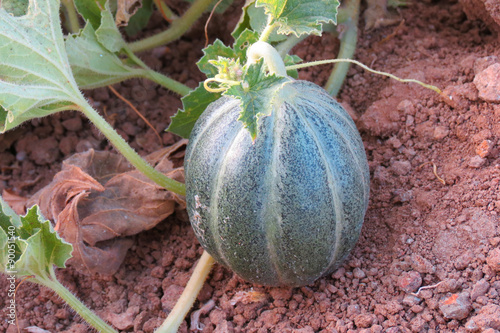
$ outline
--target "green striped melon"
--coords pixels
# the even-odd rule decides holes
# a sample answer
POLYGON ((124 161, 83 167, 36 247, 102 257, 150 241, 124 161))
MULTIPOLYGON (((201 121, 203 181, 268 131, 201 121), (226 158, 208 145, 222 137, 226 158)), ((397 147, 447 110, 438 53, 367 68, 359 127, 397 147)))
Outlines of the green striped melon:
POLYGON ((201 244, 216 261, 231 269, 246 280, 257 284, 273 286, 299 286, 309 284, 338 267, 358 240, 369 198, 369 172, 363 144, 354 123, 346 111, 320 87, 310 82, 292 80, 281 87, 280 96, 285 96, 272 114, 259 120, 257 139, 253 142, 248 131, 238 119, 241 109, 237 98, 223 97, 211 104, 198 120, 192 132, 185 158, 186 192, 187 208, 194 231, 201 244))

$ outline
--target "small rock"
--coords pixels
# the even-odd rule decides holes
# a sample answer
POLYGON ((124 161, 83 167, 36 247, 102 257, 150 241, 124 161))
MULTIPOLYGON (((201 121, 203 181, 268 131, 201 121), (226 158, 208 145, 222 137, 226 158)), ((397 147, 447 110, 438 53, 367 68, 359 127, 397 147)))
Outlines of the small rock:
POLYGON ((391 166, 392 171, 396 174, 402 176, 408 174, 411 170, 411 163, 408 161, 394 161, 391 166))
POLYGON ((487 57, 483 57, 475 59, 473 66, 474 74, 477 75, 488 67, 494 64, 499 62, 498 58, 495 56, 485 56, 487 57))
POLYGON ((473 82, 479 92, 479 98, 487 102, 494 103, 500 102, 500 63, 496 63, 491 65, 476 75, 473 82))
POLYGON ((417 254, 412 254, 410 259, 410 263, 413 269, 420 273, 433 273, 435 272, 435 268, 428 260, 417 254))
POLYGON ((363 270, 359 269, 361 268, 355 267, 357 268, 354 268, 353 272, 353 276, 358 279, 362 279, 366 277, 366 275, 363 270))
POLYGON ((436 287, 436 291, 439 293, 445 293, 452 292, 456 291, 458 287, 458 283, 456 279, 445 279, 436 287))
POLYGON ((370 327, 373 323, 375 319, 375 316, 372 314, 359 314, 354 318, 354 322, 358 328, 366 328, 370 327))
POLYGON ((398 279, 398 286, 404 291, 409 293, 416 292, 421 285, 422 283, 422 279, 420 273, 416 271, 411 271, 409 272, 403 272, 399 278, 398 279))
POLYGON ((80 131, 83 128, 82 124, 82 120, 80 116, 76 115, 73 118, 67 119, 62 122, 62 125, 66 130, 74 132, 80 131))
POLYGON ((474 286, 471 293, 471 298, 473 301, 480 296, 481 296, 485 295, 488 290, 490 286, 490 284, 484 279, 482 279, 478 281, 474 286))
POLYGON ((416 305, 421 302, 421 299, 419 297, 409 294, 407 294, 403 299, 403 304, 404 304, 411 307, 415 305, 416 305))
POLYGON ((139 313, 140 309, 139 306, 132 306, 127 309, 126 312, 119 314, 112 313, 108 313, 107 320, 115 327, 120 330, 127 330, 133 327, 133 323, 135 318, 139 313))
POLYGON ((165 311, 171 311, 175 305, 178 299, 182 293, 184 289, 184 288, 178 285, 174 284, 171 284, 173 285, 169 285, 164 291, 164 294, 161 299, 162 307, 165 311))
POLYGON ((485 164, 486 160, 487 159, 480 157, 482 156, 477 155, 473 157, 472 157, 469 162, 468 166, 472 168, 479 168, 485 164))
POLYGON ((469 331, 476 332, 482 331, 484 333, 487 329, 500 330, 500 305, 491 304, 485 306, 480 309, 478 314, 470 319, 466 324, 465 328, 469 331))
POLYGON ((476 148, 476 154, 480 156, 482 158, 484 158, 490 155, 493 149, 493 142, 490 140, 483 140, 476 148))
POLYGON ((472 261, 473 257, 474 259, 474 253, 473 255, 472 251, 469 250, 465 252, 456 259, 454 264, 456 269, 461 270, 462 270, 468 267, 472 261))
POLYGON ((448 127, 444 126, 436 126, 434 130, 434 134, 433 136, 435 140, 441 140, 446 137, 447 137, 450 131, 448 127))
POLYGON ((486 261, 487 261, 488 266, 492 269, 498 272, 500 272, 500 248, 496 248, 490 251, 489 250, 489 254, 486 261))
POLYGON ((472 308, 470 299, 469 294, 464 292, 459 294, 452 294, 449 296, 442 299, 439 303, 439 307, 443 314, 445 318, 450 319, 462 320, 467 317, 470 312, 472 308))

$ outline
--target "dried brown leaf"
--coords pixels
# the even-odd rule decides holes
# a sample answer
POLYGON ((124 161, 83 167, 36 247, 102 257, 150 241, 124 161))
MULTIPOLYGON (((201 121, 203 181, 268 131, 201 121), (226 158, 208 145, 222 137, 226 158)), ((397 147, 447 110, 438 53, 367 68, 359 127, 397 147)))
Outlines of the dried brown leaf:
MULTIPOLYGON (((28 205, 38 204, 43 215, 54 222, 60 235, 74 246, 72 262, 83 271, 91 273, 113 274, 119 267, 132 241, 127 237, 152 228, 176 210, 185 208, 184 198, 159 186, 129 165, 124 158, 117 154, 90 150, 84 153, 76 154, 64 161, 62 170, 54 178, 52 182, 33 196, 28 205)), ((146 159, 159 171, 179 181, 184 182, 182 162, 187 141, 183 140, 176 144, 149 155, 146 159)))
POLYGON ((13 209, 16 214, 20 215, 24 215, 26 211, 26 203, 28 199, 15 194, 14 192, 7 190, 3 190, 2 193, 2 197, 9 206, 13 209))
POLYGON ((138 9, 142 7, 142 0, 117 0, 117 10, 115 20, 115 24, 118 26, 124 26, 128 25, 130 18, 136 13, 138 9))

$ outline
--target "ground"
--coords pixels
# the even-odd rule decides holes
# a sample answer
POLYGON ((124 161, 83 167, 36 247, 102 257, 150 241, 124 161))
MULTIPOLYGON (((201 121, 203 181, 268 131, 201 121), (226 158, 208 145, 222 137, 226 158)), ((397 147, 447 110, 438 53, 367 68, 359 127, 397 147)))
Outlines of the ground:
MULTIPOLYGON (((199 317, 199 327, 205 332, 494 332, 500 331, 500 154, 500 89, 500 43, 492 24, 499 18, 497 10, 485 23, 466 16, 462 4, 485 3, 494 9, 493 1, 412 1, 410 6, 397 9, 397 24, 367 30, 361 21, 359 42, 355 58, 374 68, 408 78, 416 78, 444 89, 444 96, 414 84, 404 84, 352 67, 338 98, 351 112, 364 140, 371 175, 371 199, 359 242, 345 264, 332 274, 302 288, 267 288, 247 283, 217 264, 193 307, 199 317)), ((100 316, 124 332, 152 332, 168 314, 202 252, 184 212, 180 211, 152 229, 138 235, 121 268, 114 276, 85 275, 72 268, 57 271, 61 281, 100 316)), ((19 195, 29 196, 50 182, 66 156, 92 148, 109 150, 110 146, 88 122, 75 112, 66 112, 31 122, 0 137, 0 190, 8 189, 19 195)), ((52 332, 89 332, 87 326, 57 297, 45 289, 24 282, 17 291, 18 318, 20 327, 37 326, 52 332)), ((106 88, 85 92, 96 107, 141 154, 149 153, 180 139, 168 133, 162 133, 162 143, 137 115, 106 88)), ((194 65, 205 42, 201 23, 175 43, 141 56, 150 66, 192 87, 204 78, 194 65)), ((130 80, 114 87, 138 108, 160 133, 169 124, 169 118, 181 105, 178 97, 152 83, 140 80, 130 80)), ((322 38, 310 38, 297 47, 294 51, 305 60, 335 58, 338 47, 336 40, 327 35, 322 38)), ((209 28, 209 36, 220 36, 226 43, 231 41, 229 33, 239 14, 240 1, 224 15, 216 15, 209 28)), ((301 78, 324 84, 330 71, 326 66, 301 72, 301 78)), ((160 17, 156 17, 150 25, 151 33, 164 27, 160 17)), ((0 279, 0 299, 6 300, 7 281, 0 279)), ((182 332, 191 331, 194 320, 188 317, 181 328, 182 332)), ((17 328, 2 321, 0 331, 17 332, 17 328)))

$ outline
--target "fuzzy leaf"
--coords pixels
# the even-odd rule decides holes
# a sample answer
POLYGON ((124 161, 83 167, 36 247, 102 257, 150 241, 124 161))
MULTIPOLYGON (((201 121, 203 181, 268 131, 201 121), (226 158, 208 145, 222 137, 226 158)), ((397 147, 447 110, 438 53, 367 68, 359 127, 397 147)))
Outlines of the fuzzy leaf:
POLYGON ((91 89, 113 84, 140 75, 141 70, 125 65, 119 57, 101 44, 98 40, 94 28, 88 23, 83 30, 81 30, 79 35, 68 36, 66 42, 66 47, 70 64, 76 81, 79 87, 83 89, 91 89), (85 52, 80 51, 85 49, 85 52))
POLYGON ((8 253, 10 248, 11 257, 2 256, 6 262, 2 262, 2 271, 16 274, 17 276, 36 275, 34 277, 43 279, 49 275, 52 264, 57 266, 64 269, 66 261, 71 257, 72 246, 59 237, 52 227, 49 221, 44 218, 41 214, 38 206, 34 206, 29 210, 25 216, 19 216, 13 212, 0 196, 0 253, 8 253))
POLYGON ((140 32, 141 30, 145 28, 148 23, 153 12, 153 0, 142 0, 142 6, 130 19, 127 26, 124 29, 128 36, 133 36, 140 32))
POLYGON ((233 86, 226 91, 224 95, 234 97, 240 99, 242 111, 238 120, 243 122, 244 127, 248 129, 253 141, 256 138, 259 118, 270 115, 273 111, 273 101, 277 93, 281 88, 283 83, 289 82, 292 79, 278 76, 273 74, 269 75, 265 74, 263 67, 263 61, 261 60, 249 67, 242 84, 233 86))
MULTIPOLYGON (((244 7, 242 8, 243 12, 241 17, 233 32, 232 31, 232 36, 236 39, 246 30, 252 31, 258 34, 262 32, 266 26, 268 20, 265 11, 265 7, 255 7, 255 0, 251 0, 246 2, 244 7)), ((274 31, 269 37, 268 42, 277 42, 285 40, 287 36, 281 35, 274 31)))
POLYGON ((28 0, 2 0, 0 3, 1 7, 2 7, 8 12, 15 16, 18 16, 25 15, 28 7, 28 0))
POLYGON ((204 56, 196 63, 201 72, 205 74, 210 78, 218 74, 217 68, 210 64, 210 60, 216 60, 220 57, 232 58, 236 58, 235 51, 231 48, 224 45, 221 41, 217 39, 214 43, 208 46, 207 48, 203 49, 204 56))
POLYGON ((125 46, 125 42, 115 23, 113 16, 109 7, 109 2, 106 2, 105 9, 101 11, 101 23, 99 27, 96 31, 96 35, 99 42, 107 49, 112 52, 118 52, 125 46))
POLYGON ((272 17, 273 21, 279 23, 278 33, 288 35, 292 33, 299 37, 304 34, 308 35, 312 34, 321 35, 322 27, 322 23, 331 23, 336 24, 337 10, 339 3, 337 0, 256 0, 255 7, 264 7, 266 13, 272 17))
POLYGON ((66 53, 59 18, 59 1, 50 1, 30 0, 28 14, 20 17, 14 17, 0 7, 0 54, 7 55, 0 58, 0 118, 0 133, 12 128, 27 120, 38 117, 46 116, 52 113, 73 108, 72 105, 81 103, 84 99, 79 90, 71 72, 66 53))
POLYGON ((102 8, 105 8, 106 0, 74 0, 74 3, 77 10, 84 19, 85 21, 89 21, 96 30, 101 25, 101 14, 102 8))
POLYGON ((193 128, 196 121, 208 106, 211 103, 220 98, 221 94, 219 93, 213 93, 209 92, 204 88, 203 83, 200 83, 198 87, 182 98, 183 110, 179 110, 171 119, 171 123, 167 129, 167 130, 184 138, 188 138, 193 128))

